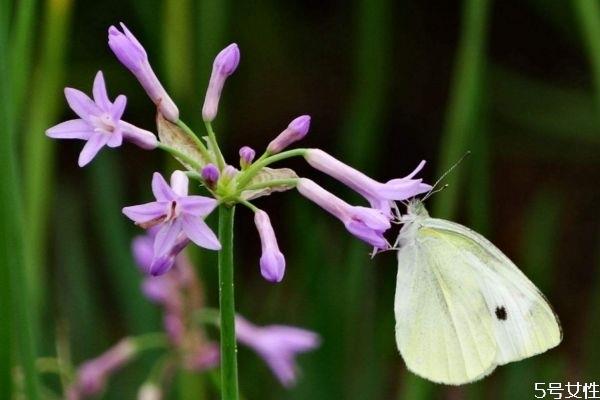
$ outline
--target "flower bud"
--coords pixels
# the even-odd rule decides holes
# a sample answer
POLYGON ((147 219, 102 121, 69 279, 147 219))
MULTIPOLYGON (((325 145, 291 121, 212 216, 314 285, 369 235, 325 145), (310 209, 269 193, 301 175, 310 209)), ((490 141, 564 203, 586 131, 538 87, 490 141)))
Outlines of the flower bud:
POLYGON ((179 118, 179 110, 158 79, 149 63, 146 51, 141 44, 122 22, 121 25, 123 32, 118 30, 115 26, 110 26, 108 33, 109 41, 109 46, 120 62, 134 74, 148 95, 158 108, 161 114, 167 119, 172 122, 176 122, 179 118))
POLYGON ((242 169, 246 168, 252 163, 254 159, 256 154, 254 150, 251 147, 245 146, 239 150, 240 161, 240 165, 242 169))
POLYGON ((269 218, 266 212, 259 210, 255 212, 255 223, 261 240, 262 252, 260 260, 261 273, 264 278, 271 282, 280 282, 283 278, 285 270, 285 259, 278 247, 276 237, 269 218))
POLYGON ((206 183, 208 187, 213 188, 218 180, 220 174, 218 169, 215 165, 211 163, 204 166, 201 172, 202 177, 206 183))
POLYGON ((240 54, 237 44, 233 43, 228 46, 219 53, 214 60, 213 67, 203 106, 202 113, 204 121, 209 122, 213 121, 217 114, 220 97, 226 78, 232 74, 239 64, 240 54))
POLYGON ((293 120, 284 131, 280 133, 277 137, 270 142, 267 148, 267 152, 274 154, 278 153, 293 143, 302 139, 308 132, 310 125, 311 118, 307 115, 303 115, 293 120))
POLYGON ((113 347, 98 357, 84 363, 78 370, 77 375, 77 379, 74 385, 74 390, 83 397, 94 395, 100 393, 104 388, 108 377, 117 370, 132 359, 136 351, 135 345, 129 339, 123 339, 113 347))
POLYGON ((160 387, 155 383, 151 382, 147 382, 140 387, 138 391, 137 400, 162 400, 162 391, 160 387))

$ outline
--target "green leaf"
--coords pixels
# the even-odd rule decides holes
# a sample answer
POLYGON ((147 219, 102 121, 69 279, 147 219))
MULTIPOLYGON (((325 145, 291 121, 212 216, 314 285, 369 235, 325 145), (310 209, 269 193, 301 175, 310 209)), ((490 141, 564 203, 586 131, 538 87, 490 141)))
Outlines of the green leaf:
MULTIPOLYGON (((161 113, 157 113, 156 121, 157 125, 158 133, 161 142, 175 149, 192 159, 197 161, 200 165, 204 166, 210 162, 202 154, 194 140, 180 127, 164 118, 161 113)), ((176 157, 179 162, 189 170, 197 170, 195 168, 181 159, 176 157)))
MULTIPOLYGON (((251 186, 261 184, 267 184, 272 181, 289 180, 297 179, 298 175, 291 169, 287 168, 272 169, 274 168, 265 167, 249 182, 248 186, 251 186)), ((255 190, 247 190, 242 193, 242 199, 249 200, 268 195, 275 192, 283 192, 294 188, 295 184, 273 184, 275 185, 255 190)))

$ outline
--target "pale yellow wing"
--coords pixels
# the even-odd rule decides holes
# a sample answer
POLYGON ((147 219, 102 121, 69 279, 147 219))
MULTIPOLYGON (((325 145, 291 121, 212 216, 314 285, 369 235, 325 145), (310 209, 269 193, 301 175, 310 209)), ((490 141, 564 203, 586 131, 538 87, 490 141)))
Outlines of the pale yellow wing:
POLYGON ((398 252, 399 265, 395 304, 397 345, 408 367, 414 373, 435 382, 450 384, 461 384, 474 381, 488 374, 498 365, 528 357, 554 347, 560 342, 561 334, 557 319, 544 298, 533 284, 489 241, 465 227, 442 220, 427 218, 420 221, 419 228, 407 230, 409 237, 403 237, 404 246, 398 252))

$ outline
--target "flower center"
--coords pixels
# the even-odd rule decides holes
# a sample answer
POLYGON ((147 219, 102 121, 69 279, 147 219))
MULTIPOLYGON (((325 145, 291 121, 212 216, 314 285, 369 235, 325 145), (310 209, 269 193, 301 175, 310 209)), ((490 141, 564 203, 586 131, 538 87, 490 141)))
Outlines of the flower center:
POLYGON ((101 132, 109 134, 114 132, 116 125, 111 115, 107 113, 104 113, 98 116, 92 116, 92 121, 95 127, 95 130, 101 132))
POLYGON ((164 218, 164 222, 172 221, 178 217, 180 213, 180 209, 176 201, 171 201, 171 203, 167 213, 164 218))

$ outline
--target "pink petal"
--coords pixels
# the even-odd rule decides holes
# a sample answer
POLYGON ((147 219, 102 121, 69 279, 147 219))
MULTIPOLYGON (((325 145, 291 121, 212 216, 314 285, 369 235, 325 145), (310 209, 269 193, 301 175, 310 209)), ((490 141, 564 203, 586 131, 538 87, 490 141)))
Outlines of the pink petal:
POLYGON ((79 90, 72 88, 65 88, 64 90, 65 96, 70 107, 80 118, 84 119, 88 119, 92 115, 100 115, 102 112, 94 102, 84 93, 79 90))
POLYGON ((217 237, 206 223, 199 218, 186 215, 182 217, 183 229, 188 238, 201 247, 213 250, 220 250, 221 246, 217 237))
POLYGON ((78 161, 79 166, 82 167, 88 164, 96 155, 99 151, 107 142, 109 138, 107 134, 101 133, 94 133, 88 140, 81 152, 78 161))
POLYGON ((179 199, 178 203, 183 211, 188 214, 192 215, 196 217, 204 217, 211 213, 215 209, 217 205, 217 201, 215 199, 203 196, 198 196, 187 196, 179 199))
POLYGON ((46 130, 46 134, 48 137, 60 139, 75 139, 88 140, 94 132, 92 127, 87 122, 82 119, 73 119, 58 124, 46 130))
POLYGON ((152 185, 152 191, 156 199, 159 201, 167 202, 174 201, 177 197, 176 195, 160 173, 156 172, 153 174, 152 185))
POLYGON ((95 102, 103 111, 108 112, 110 109, 112 104, 109 100, 106 87, 105 82, 102 71, 98 71, 94 80, 93 87, 93 97, 95 102))
POLYGON ((182 229, 182 221, 178 218, 164 224, 158 232, 155 238, 154 247, 154 252, 155 258, 163 255, 171 251, 175 244, 180 233, 182 229))
POLYGON ((115 121, 117 121, 121 119, 125 110, 126 105, 127 103, 127 99, 125 95, 119 95, 109 109, 110 111, 111 109, 111 115, 115 121))
POLYGON ((137 127, 124 121, 120 121, 120 126, 123 130, 123 135, 125 139, 129 141, 144 149, 150 150, 155 149, 158 145, 158 141, 155 135, 151 132, 137 127))
POLYGON ((108 134, 109 138, 107 142, 107 145, 112 148, 118 147, 121 146, 123 140, 123 136, 121 131, 117 129, 117 130, 113 131, 112 133, 108 134))
POLYGON ((182 171, 177 170, 172 173, 171 178, 171 187, 174 192, 179 196, 187 196, 188 192, 189 180, 186 174, 182 171))
POLYGON ((137 223, 145 223, 156 219, 164 216, 167 212, 167 208, 169 207, 169 203, 161 202, 152 202, 144 204, 126 207, 123 208, 122 211, 127 217, 137 223))

